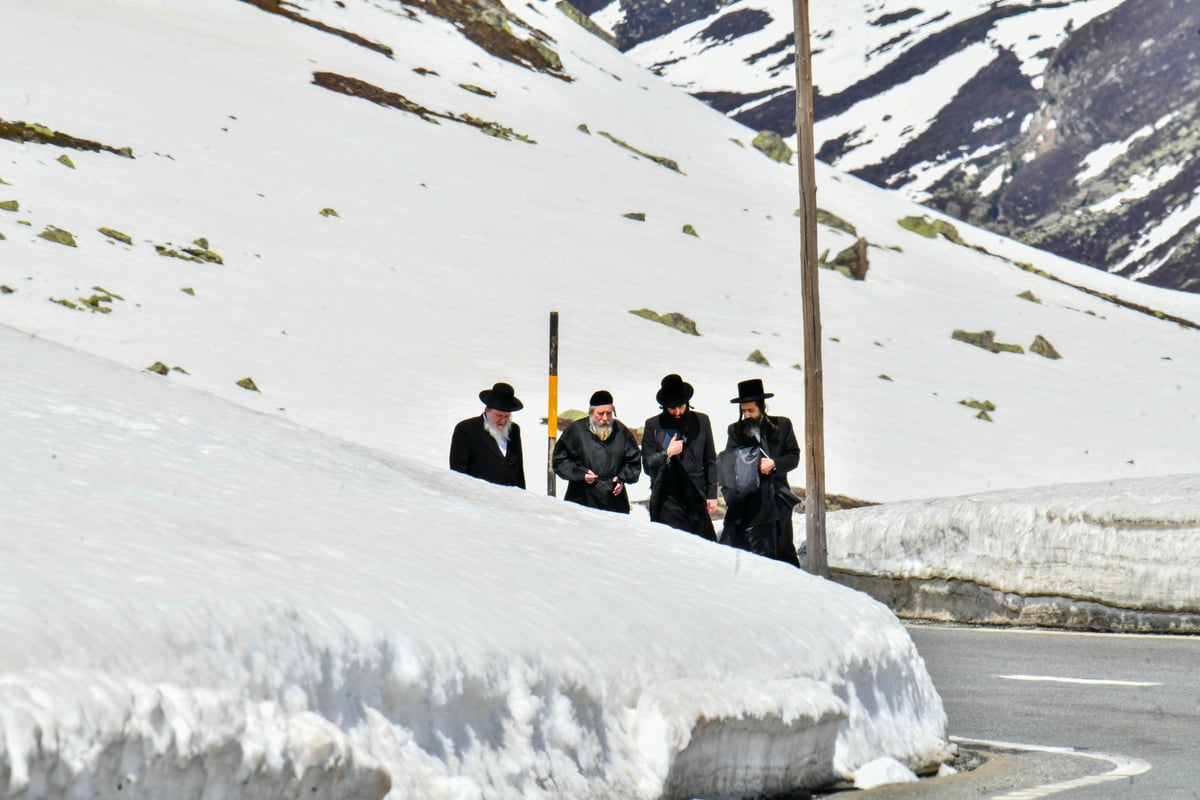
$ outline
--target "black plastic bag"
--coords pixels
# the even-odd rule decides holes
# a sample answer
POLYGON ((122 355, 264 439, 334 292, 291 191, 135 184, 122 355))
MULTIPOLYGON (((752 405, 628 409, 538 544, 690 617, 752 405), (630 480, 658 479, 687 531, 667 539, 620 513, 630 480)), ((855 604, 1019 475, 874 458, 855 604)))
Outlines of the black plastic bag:
POLYGON ((731 505, 758 491, 760 478, 759 465, 761 457, 759 446, 746 446, 727 449, 718 454, 716 462, 718 484, 727 505, 731 505))

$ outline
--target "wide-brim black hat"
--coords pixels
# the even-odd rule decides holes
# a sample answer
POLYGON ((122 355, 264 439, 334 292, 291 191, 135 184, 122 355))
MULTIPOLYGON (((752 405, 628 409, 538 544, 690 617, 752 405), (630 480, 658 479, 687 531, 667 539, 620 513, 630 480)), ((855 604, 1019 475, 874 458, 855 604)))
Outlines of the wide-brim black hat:
POLYGON ((687 403, 693 397, 694 389, 692 385, 686 382, 677 374, 669 374, 662 378, 660 390, 656 394, 656 400, 663 408, 673 408, 687 403))
POLYGON ((761 379, 756 378, 738 382, 738 397, 731 399, 731 403, 736 404, 767 399, 774 396, 774 394, 765 392, 763 383, 761 379))
POLYGON ((510 384, 502 382, 496 382, 491 389, 485 389, 479 393, 479 397, 486 407, 500 411, 509 412, 517 411, 523 408, 523 404, 515 395, 515 390, 510 384))

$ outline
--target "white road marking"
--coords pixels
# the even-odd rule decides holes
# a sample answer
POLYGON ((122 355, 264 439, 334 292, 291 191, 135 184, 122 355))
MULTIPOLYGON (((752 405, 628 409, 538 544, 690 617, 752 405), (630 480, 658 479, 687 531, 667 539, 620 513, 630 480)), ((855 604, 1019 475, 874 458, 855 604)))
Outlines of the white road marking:
POLYGON ((953 741, 1010 749, 1065 754, 1107 761, 1113 765, 1113 769, 1108 772, 1061 782, 1028 788, 991 796, 988 800, 1037 800, 1065 791, 1129 778, 1145 773, 1151 769, 1151 764, 1140 759, 1117 755, 1084 752, 1068 747, 1043 746, 996 741, 963 739, 951 737, 953 741))
POLYGON ((1030 675, 1014 674, 1016 675, 995 675, 994 677, 1005 680, 1036 682, 1045 682, 1088 685, 1101 685, 1131 687, 1147 687, 1162 686, 1160 682, 1146 682, 1100 679, 1071 678, 1065 677, 1030 675))

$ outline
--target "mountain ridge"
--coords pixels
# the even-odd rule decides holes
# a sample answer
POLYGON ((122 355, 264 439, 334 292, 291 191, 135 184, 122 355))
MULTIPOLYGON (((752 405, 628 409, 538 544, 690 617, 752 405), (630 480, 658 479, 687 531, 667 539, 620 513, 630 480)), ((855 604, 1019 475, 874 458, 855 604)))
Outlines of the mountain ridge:
MULTIPOLYGON (((1186 291, 1200 291, 1200 224, 1200 167, 1192 156, 1200 123, 1200 62, 1195 51, 1200 9, 1179 0, 1067 0, 1044 3, 911 4, 893 1, 869 4, 836 0, 812 6, 814 104, 818 158, 958 218, 1132 279, 1186 291), (1114 150, 1126 143, 1098 175, 1083 167, 1099 149, 1114 150)), ((703 15, 696 5, 689 16, 617 0, 594 16, 619 20, 614 31, 631 30, 633 17, 662 15, 653 36, 628 36, 619 42, 638 62, 752 129, 795 135, 795 97, 789 5, 777 0, 729 4, 703 15), (703 29, 718 26, 726 33, 719 47, 702 42, 703 29), (768 50, 781 56, 765 68, 758 60, 768 50)))

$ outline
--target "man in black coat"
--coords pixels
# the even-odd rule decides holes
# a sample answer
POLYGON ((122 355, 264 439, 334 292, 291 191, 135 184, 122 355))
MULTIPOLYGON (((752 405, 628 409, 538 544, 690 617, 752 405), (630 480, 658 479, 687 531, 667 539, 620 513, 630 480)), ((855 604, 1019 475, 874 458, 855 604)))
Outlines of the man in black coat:
POLYGON ((495 484, 525 488, 523 457, 519 426, 511 420, 512 413, 524 407, 515 394, 514 388, 509 383, 497 382, 492 388, 481 391, 479 396, 485 407, 483 414, 460 421, 454 429, 449 454, 449 464, 451 469, 495 484))
POLYGON ((775 395, 764 391, 762 379, 750 379, 738 383, 738 396, 730 401, 740 406, 740 420, 728 426, 727 449, 749 446, 757 447, 759 454, 759 489, 727 507, 721 542, 800 567, 794 543, 791 516, 792 504, 780 496, 781 489, 788 489, 787 473, 799 466, 801 453, 791 420, 781 416, 767 416, 765 400, 775 395))
POLYGON ((555 473, 569 482, 563 499, 597 509, 629 514, 630 506, 625 485, 636 482, 641 475, 640 452, 634 434, 615 417, 613 397, 607 390, 597 390, 590 398, 588 416, 573 423, 558 440, 554 448, 553 461, 555 473))
POLYGON ((676 373, 663 377, 656 399, 663 411, 647 420, 643 431, 642 448, 643 467, 652 480, 649 510, 651 519, 714 541, 716 537, 710 516, 717 506, 716 456, 710 421, 707 416, 691 409, 690 402, 695 390, 676 373))

